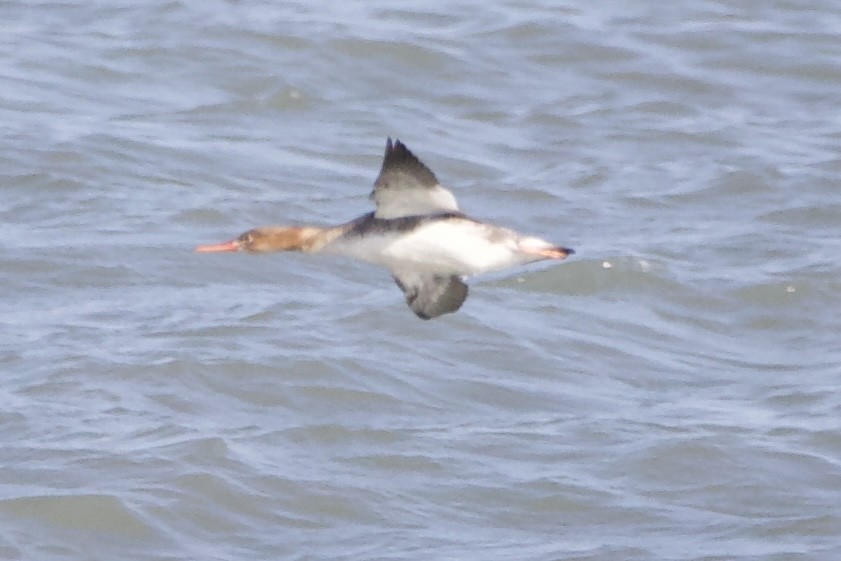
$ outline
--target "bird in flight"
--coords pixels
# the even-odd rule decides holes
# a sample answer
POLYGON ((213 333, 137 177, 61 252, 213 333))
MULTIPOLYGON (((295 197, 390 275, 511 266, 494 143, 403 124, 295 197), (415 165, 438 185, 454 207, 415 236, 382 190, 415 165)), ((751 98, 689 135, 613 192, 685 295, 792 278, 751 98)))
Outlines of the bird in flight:
POLYGON ((293 251, 342 255, 385 267, 389 270, 412 311, 421 319, 430 319, 459 310, 468 295, 468 287, 464 280, 466 276, 544 260, 561 260, 574 253, 572 249, 471 218, 460 212, 454 195, 440 184, 432 171, 425 165, 400 141, 388 138, 382 166, 370 197, 375 204, 375 210, 351 221, 332 227, 306 226, 265 226, 252 229, 227 242, 197 246, 195 251, 204 253, 244 251, 254 253, 293 251))

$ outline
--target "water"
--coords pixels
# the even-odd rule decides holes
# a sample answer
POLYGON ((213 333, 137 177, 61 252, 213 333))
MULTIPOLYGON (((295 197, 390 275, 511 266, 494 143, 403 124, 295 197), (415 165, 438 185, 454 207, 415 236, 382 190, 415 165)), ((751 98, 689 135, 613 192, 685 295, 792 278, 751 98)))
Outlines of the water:
POLYGON ((5 2, 2 11, 0 90, 0 273, 4 289, 0 302, 0 466, 0 559, 217 559, 828 560, 841 555, 841 349, 839 231, 841 220, 841 10, 830 0, 747 2, 702 0, 697 2, 429 4, 351 3, 5 2), (416 320, 386 272, 354 262, 308 256, 195 255, 190 249, 266 223, 339 223, 365 212, 387 134, 401 138, 451 187, 468 213, 572 246, 579 253, 560 266, 540 265, 472 280, 470 297, 460 312, 428 323, 416 320))

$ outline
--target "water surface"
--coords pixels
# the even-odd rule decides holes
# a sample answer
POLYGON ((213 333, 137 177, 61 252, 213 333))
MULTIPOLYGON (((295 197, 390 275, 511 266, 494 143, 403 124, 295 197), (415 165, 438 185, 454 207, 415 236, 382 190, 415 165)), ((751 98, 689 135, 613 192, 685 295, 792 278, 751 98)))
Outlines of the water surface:
POLYGON ((5 290, 0 298, 0 466, 0 559, 217 559, 828 560, 841 555, 841 377, 839 225, 841 221, 841 10, 830 1, 702 2, 575 3, 368 3, 6 2, 2 9, 0 89, 0 273, 5 290), (346 260, 297 255, 195 255, 192 246, 229 238, 258 223, 340 223, 370 210, 368 195, 388 135, 400 137, 452 188, 467 213, 575 247, 577 255, 559 266, 540 265, 471 280, 471 296, 459 313, 428 322, 416 320, 386 272, 346 260))

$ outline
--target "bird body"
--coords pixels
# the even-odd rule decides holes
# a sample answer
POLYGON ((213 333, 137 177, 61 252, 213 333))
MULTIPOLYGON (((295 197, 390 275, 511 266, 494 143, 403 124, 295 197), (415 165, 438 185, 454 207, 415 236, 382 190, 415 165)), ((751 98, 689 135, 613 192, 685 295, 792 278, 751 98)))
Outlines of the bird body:
POLYGON ((424 320, 456 311, 468 295, 464 277, 547 259, 563 259, 574 252, 541 239, 475 220, 461 213, 451 192, 439 184, 433 173, 398 140, 394 143, 388 138, 383 165, 370 196, 377 206, 375 211, 336 227, 296 226, 274 226, 255 228, 228 242, 196 247, 197 252, 245 251, 256 253, 275 251, 298 251, 342 255, 384 267, 390 271, 411 309, 424 320))

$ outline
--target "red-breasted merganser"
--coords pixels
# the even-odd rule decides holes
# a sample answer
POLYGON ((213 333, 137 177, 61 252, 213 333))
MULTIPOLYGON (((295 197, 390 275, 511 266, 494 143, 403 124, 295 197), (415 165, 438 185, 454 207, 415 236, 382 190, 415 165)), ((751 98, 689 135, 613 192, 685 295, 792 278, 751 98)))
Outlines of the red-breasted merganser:
POLYGON ((298 251, 345 255, 387 268, 404 294, 408 305, 419 318, 429 319, 458 310, 467 297, 468 288, 464 281, 465 276, 548 259, 560 260, 575 252, 571 248, 561 247, 536 237, 523 235, 511 230, 477 221, 460 212, 453 194, 440 185, 434 174, 401 141, 388 138, 382 167, 370 197, 376 205, 375 211, 336 227, 292 226, 271 226, 255 228, 228 242, 197 246, 196 252, 223 252, 244 251, 258 253, 277 251, 298 251))

